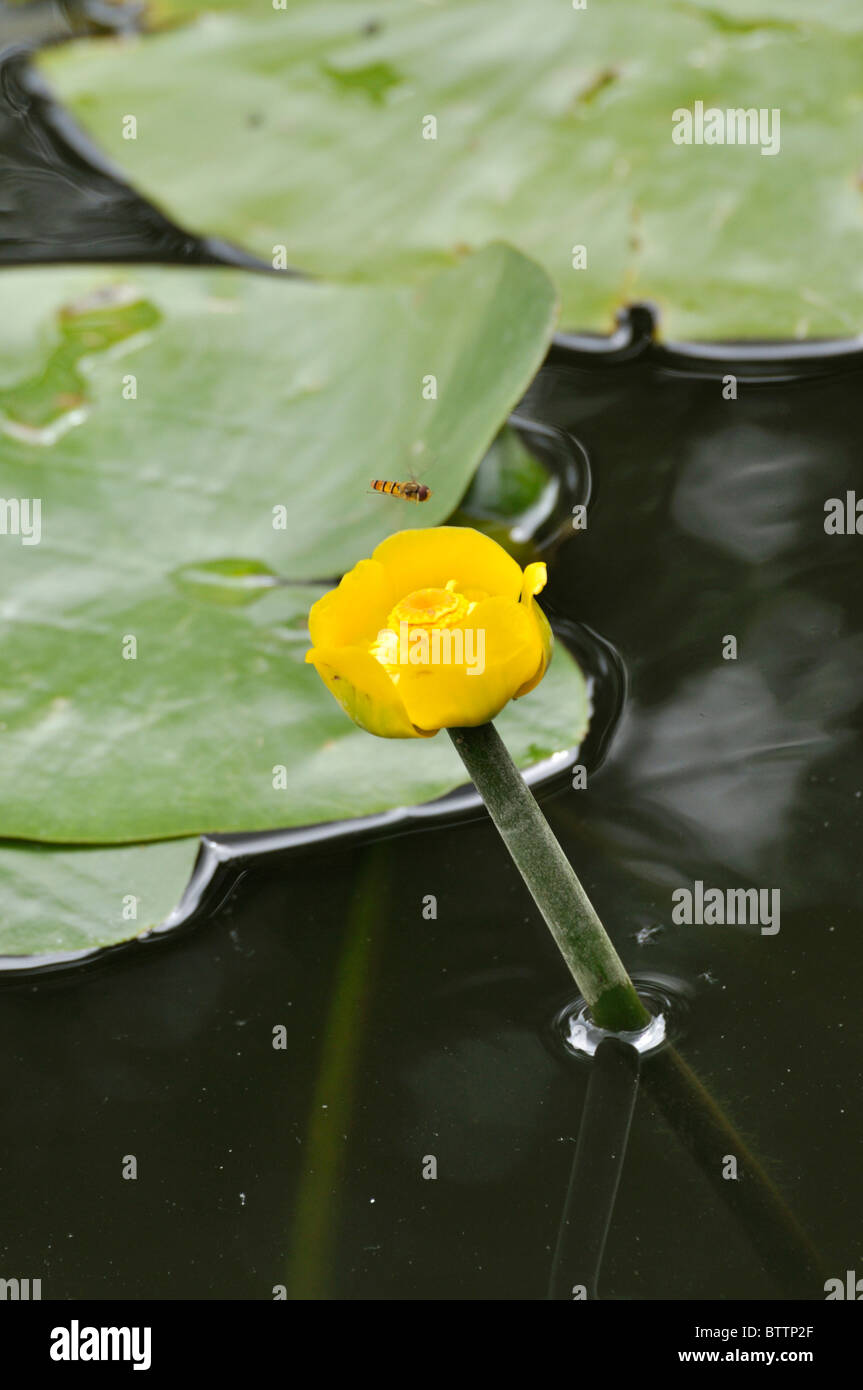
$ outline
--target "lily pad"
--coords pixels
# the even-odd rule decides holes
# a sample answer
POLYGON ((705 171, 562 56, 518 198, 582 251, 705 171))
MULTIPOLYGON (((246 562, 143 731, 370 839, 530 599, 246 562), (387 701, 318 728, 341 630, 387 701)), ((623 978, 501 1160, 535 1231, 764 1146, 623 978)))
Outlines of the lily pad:
MULTIPOLYGON (((0 956, 52 957, 71 952, 86 952, 128 940, 180 917, 200 841, 195 837, 107 847, 0 841, 0 956)), ((314 748, 302 748, 286 786, 269 805, 278 807, 276 819, 283 825, 391 807, 400 791, 429 800, 464 781, 463 769, 444 736, 418 745, 380 742, 352 728, 331 702, 312 717, 306 732, 321 733, 325 724, 333 737, 323 744, 316 766, 314 748), (298 797, 311 787, 318 800, 298 811, 298 797), (369 752, 374 760, 375 789, 370 789, 369 752), (411 752, 420 754, 420 766, 414 764, 411 752)), ((534 766, 581 739, 589 721, 589 696, 583 676, 567 653, 559 648, 547 676, 529 698, 507 708, 496 722, 520 767, 534 766)), ((130 746, 113 745, 120 758, 112 764, 102 757, 113 733, 109 732, 94 753, 93 772, 85 792, 121 818, 126 814, 116 786, 129 772, 144 812, 152 808, 151 795, 170 797, 180 816, 197 779, 184 776, 185 758, 166 779, 171 764, 157 757, 163 773, 147 770, 159 730, 143 729, 130 746)), ((241 738, 213 744, 202 729, 189 753, 199 755, 211 774, 226 816, 251 827, 265 802, 259 798, 257 807, 243 800, 248 783, 237 771, 237 757, 251 756, 253 769, 261 763, 261 740, 250 725, 241 738)), ((290 714, 278 751, 295 749, 317 687, 309 686, 305 705, 298 711, 293 700, 281 708, 290 714)), ((51 796, 50 778, 35 777, 32 765, 21 773, 34 792, 33 805, 51 796)), ((292 677, 304 669, 291 657, 285 685, 289 698, 294 694, 292 677)), ((223 736, 233 704, 218 712, 218 729, 223 736)), ((202 687, 213 673, 202 670, 202 687)), ((206 720, 217 701, 202 712, 206 720)), ((57 753, 67 753, 58 740, 57 753)))
MULTIPOLYGON (((0 640, 5 655, 0 705, 0 837, 67 843, 120 843, 215 831, 273 828, 336 819, 430 799, 464 780, 460 764, 442 737, 417 750, 375 740, 350 725, 304 660, 307 610, 321 587, 286 582, 338 575, 393 530, 443 519, 465 490, 476 464, 543 357, 553 323, 553 291, 540 269, 505 247, 494 247, 414 289, 327 287, 225 272, 139 271, 122 281, 98 271, 20 271, 3 280, 14 326, 14 351, 0 353, 1 446, 7 507, 0 547, 0 640), (435 495, 421 507, 368 492, 370 476, 400 473, 426 454, 435 495), (425 369, 437 373, 437 400, 423 396, 425 369), (79 383, 70 404, 69 373, 79 383)), ((584 679, 562 651, 540 689, 508 714, 513 750, 523 766, 578 742, 585 728, 584 679)))
POLYGON ((91 950, 134 937, 164 922, 181 899, 197 855, 198 839, 161 842, 157 844, 106 849, 62 849, 54 846, 0 843, 0 956, 42 955, 91 950))
MULTIPOLYGON (((164 589, 129 606, 104 594, 51 624, 17 623, 8 651, 0 709, 4 729, 0 792, 0 835, 58 842, 109 843, 187 835, 199 831, 250 831, 336 820, 429 800, 464 782, 463 768, 445 736, 420 743, 376 739, 353 726, 303 659, 308 646, 305 618, 316 591, 282 588, 243 608, 172 594, 164 589), (134 636, 137 658, 123 661, 120 648, 134 636)), ((498 727, 522 768, 578 744, 586 728, 588 704, 584 680, 574 662, 559 647, 548 675, 536 690, 500 715, 498 727)))
POLYGON ((502 6, 494 0, 442 0, 433 6, 382 0, 369 11, 354 4, 292 0, 284 10, 219 11, 138 42, 87 41, 48 53, 40 62, 61 97, 137 186, 185 224, 241 242, 268 260, 282 246, 288 263, 326 277, 391 278, 455 259, 492 237, 506 237, 545 266, 561 292, 565 327, 609 329, 620 304, 647 297, 659 303, 665 335, 676 337, 811 336, 857 332, 863 322, 860 160, 863 130, 859 75, 863 61, 863 24, 847 4, 812 6, 769 0, 753 13, 742 0, 644 5, 632 0, 575 8, 561 0, 502 6), (699 102, 725 110, 752 106, 781 112, 780 152, 766 157, 758 145, 678 145, 672 141, 672 113, 699 102), (126 115, 137 117, 137 139, 123 139, 126 115), (583 269, 572 250, 586 247, 583 269))
POLYGON ((42 542, 28 546, 12 535, 0 539, 0 618, 61 625, 63 614, 104 595, 136 600, 181 568, 248 558, 290 581, 337 577, 394 530, 439 523, 455 508, 497 429, 540 365, 554 327, 554 293, 541 269, 506 247, 497 245, 414 287, 335 287, 225 271, 6 271, 1 288, 9 331, 0 335, 0 441, 4 497, 42 500, 42 542), (371 492, 372 477, 406 478, 414 472, 434 489, 421 507, 371 492), (98 321, 76 335, 75 392, 69 391, 70 358, 57 350, 73 316, 98 321), (105 330, 109 303, 127 329, 146 319, 145 331, 105 330))

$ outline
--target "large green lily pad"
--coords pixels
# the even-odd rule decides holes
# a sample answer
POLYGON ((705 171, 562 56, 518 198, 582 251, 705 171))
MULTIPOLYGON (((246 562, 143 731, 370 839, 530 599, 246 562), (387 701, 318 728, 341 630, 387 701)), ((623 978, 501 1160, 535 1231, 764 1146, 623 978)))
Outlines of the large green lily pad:
MULTIPOLYGON (((0 837, 74 843, 132 842, 211 830, 251 830, 352 816, 434 797, 464 778, 444 739, 429 744, 382 744, 352 727, 304 660, 307 609, 321 589, 277 582, 338 575, 394 529, 443 519, 456 503, 493 434, 539 365, 553 325, 553 292, 541 270, 499 245, 414 288, 333 288, 230 273, 147 271, 122 279, 97 271, 21 271, 3 281, 14 312, 13 349, 0 355, 0 443, 6 499, 40 499, 40 543, 26 545, 25 525, 0 540, 0 644, 5 655, 0 700, 0 837), (425 457, 435 496, 421 507, 368 493, 372 475, 398 475, 425 457), (424 400, 420 382, 427 371, 438 375, 438 399, 424 400)), ((514 750, 524 764, 579 741, 585 717, 583 681, 562 653, 552 677, 512 715, 514 750)))
POLYGON ((162 923, 178 904, 187 885, 198 850, 197 838, 114 848, 72 849, 45 845, 0 843, 0 956, 49 955, 91 950, 131 938, 162 923))
POLYGON ((334 287, 226 271, 6 271, 1 286, 9 331, 0 335, 0 445, 4 496, 43 499, 43 535, 41 545, 0 544, 0 591, 8 617, 13 596, 25 595, 30 620, 105 594, 143 597, 148 583, 186 565, 250 556, 291 580, 338 576, 391 531, 440 522, 454 509, 489 441, 542 362, 554 325, 554 292, 540 268, 504 246, 495 246, 412 288, 334 287), (434 496, 420 507, 371 493, 372 477, 408 477, 412 470, 431 484, 434 496), (424 398, 423 380, 435 376, 437 399, 424 398))
MULTIPOLYGON (((51 625, 18 624, 5 669, 0 718, 5 726, 0 781, 0 835, 62 842, 107 843, 186 835, 199 831, 257 830, 334 820, 428 800, 465 781, 463 769, 446 736, 426 741, 378 740, 354 727, 326 691, 313 668, 304 662, 309 591, 278 589, 245 606, 221 605, 217 599, 174 596, 162 589, 129 607, 105 594, 51 625), (137 660, 124 662, 119 651, 124 634, 137 636, 137 660)), ((550 672, 535 692, 505 710, 499 728, 521 767, 578 744, 587 724, 587 698, 583 679, 567 653, 558 649, 550 672)))
MULTIPOLYGON (((350 817, 434 798, 465 780, 447 739, 387 744, 351 726, 304 659, 308 606, 323 589, 311 580, 340 573, 393 530, 441 521, 461 497, 481 456, 542 360, 554 325, 554 293, 541 269, 498 245, 413 288, 330 287, 228 272, 61 270, 7 272, 3 279, 6 326, 0 342, 0 455, 5 503, 0 557, 0 955, 77 951, 129 938, 161 922, 181 898, 196 851, 195 832, 264 829, 350 817), (421 508, 367 493, 372 475, 405 475, 412 466, 430 479, 435 495, 421 508), (422 377, 437 376, 437 399, 424 398, 422 377)), ((541 687, 501 716, 500 727, 523 768, 580 742, 589 714, 584 678, 562 649, 541 687)))
POLYGON ((649 297, 660 305, 666 335, 681 337, 800 336, 857 332, 863 323, 863 206, 859 176, 863 131, 863 23, 847 3, 818 5, 772 0, 753 8, 738 0, 672 0, 646 7, 637 0, 608 0, 577 10, 564 0, 502 6, 495 0, 441 0, 437 3, 290 0, 284 11, 263 4, 206 15, 165 33, 131 42, 92 41, 45 54, 42 64, 60 95, 135 184, 188 226, 243 242, 269 260, 276 246, 285 246, 289 263, 325 276, 388 278, 454 259, 492 237, 506 237, 544 265, 561 291, 565 327, 608 329, 621 303, 649 297), (722 108, 756 107, 781 111, 781 149, 765 157, 757 146, 677 145, 672 140, 672 112, 698 102, 722 108), (137 118, 137 139, 123 139, 123 116, 137 118), (573 269, 573 246, 587 247, 587 268, 573 269), (437 139, 422 139, 426 116, 437 118, 437 139))

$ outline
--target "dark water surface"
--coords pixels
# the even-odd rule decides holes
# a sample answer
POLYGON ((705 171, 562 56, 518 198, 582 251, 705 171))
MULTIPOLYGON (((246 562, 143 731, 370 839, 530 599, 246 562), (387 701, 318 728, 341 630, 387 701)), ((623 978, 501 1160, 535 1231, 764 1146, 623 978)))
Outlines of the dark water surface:
POLYGON ((82 35, 132 32, 140 20, 142 6, 95 1, 78 5, 60 0, 38 0, 29 4, 0 2, 0 265, 93 262, 141 262, 178 265, 227 265, 268 272, 271 268, 244 250, 178 226, 126 182, 120 170, 105 157, 54 97, 52 91, 29 61, 31 51, 82 35))
MULTIPOLYGON (((564 1055, 550 1025, 575 992, 544 926, 484 814, 372 838, 259 856, 225 875, 216 903, 179 934, 76 970, 0 981, 0 1085, 5 1102, 0 1275, 41 1278, 45 1298, 272 1298, 274 1286, 318 1298, 543 1298, 590 1070, 564 1055), (124 1155, 137 1156, 138 1181, 122 1180, 124 1155), (437 920, 422 917, 426 894, 437 896, 437 920), (422 1177, 434 1156, 437 1180, 422 1177)), ((860 361, 850 352, 802 363, 779 351, 750 362, 637 348, 611 353, 556 346, 520 408, 520 416, 572 435, 588 454, 593 487, 588 529, 567 539, 552 560, 547 610, 588 651, 616 650, 621 666, 597 656, 601 718, 617 725, 587 747, 588 788, 573 791, 568 772, 540 792, 542 804, 630 969, 689 998, 682 1052, 772 1177, 836 1277, 863 1266, 858 1179, 863 1153, 859 987, 863 781, 859 711, 863 674, 861 538, 825 535, 824 502, 859 485, 860 361), (781 890, 781 929, 671 924, 672 892, 700 879, 708 886, 781 890), (739 373, 738 399, 723 400, 722 377, 739 373), (737 637, 738 660, 722 659, 726 636, 737 637)), ((724 1151, 694 1157, 642 1085, 600 1283, 603 1298, 771 1298, 785 1290, 756 1252, 731 1184, 717 1191, 724 1151)), ((108 244, 146 258, 130 203, 110 211, 108 244)), ((9 260, 43 259, 23 220, 9 260)))

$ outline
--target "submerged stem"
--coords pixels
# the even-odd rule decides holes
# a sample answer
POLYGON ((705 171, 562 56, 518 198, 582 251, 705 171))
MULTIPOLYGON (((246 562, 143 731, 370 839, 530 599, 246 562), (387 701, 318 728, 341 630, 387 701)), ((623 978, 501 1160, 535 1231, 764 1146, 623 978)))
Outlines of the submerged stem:
POLYGON ((554 938, 598 1026, 613 1032, 641 1031, 651 1018, 571 865, 492 723, 479 726, 448 729, 450 737, 554 938))

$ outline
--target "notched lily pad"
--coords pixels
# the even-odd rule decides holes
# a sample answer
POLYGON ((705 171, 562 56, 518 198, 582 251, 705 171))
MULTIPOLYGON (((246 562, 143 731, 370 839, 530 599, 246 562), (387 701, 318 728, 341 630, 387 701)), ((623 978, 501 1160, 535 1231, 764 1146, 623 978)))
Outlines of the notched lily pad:
MULTIPOLYGON (((58 333, 71 363, 87 362, 88 415, 83 425, 38 448, 21 438, 0 438, 5 492, 11 497, 41 499, 44 525, 38 545, 7 533, 0 544, 0 806, 7 949, 39 953, 126 938, 158 920, 159 905, 124 923, 89 892, 118 895, 108 845, 331 821, 427 801, 462 783, 464 770, 443 736, 417 747, 373 739, 350 724, 305 661, 307 611, 319 588, 275 581, 338 576, 391 531, 442 521, 465 491, 475 466, 545 355, 555 319, 554 292, 541 270, 508 248, 498 245, 417 288, 335 288, 218 272, 128 271, 129 294, 118 300, 115 275, 93 270, 8 271, 0 287, 10 329, 0 337, 0 378, 7 387, 54 372, 58 333), (368 493, 371 476, 402 475, 427 452, 434 470, 434 496, 423 508, 368 493), (135 394, 122 391, 127 362, 113 359, 113 346, 134 341, 135 394), (436 377, 436 397, 422 391, 428 375, 436 377)), ((584 678, 561 649, 541 686, 501 717, 501 729, 521 766, 577 745, 585 729, 588 705, 584 678)))
POLYGON ((571 536, 573 508, 587 505, 591 489, 590 468, 586 453, 578 441, 563 432, 515 416, 494 440, 452 519, 457 524, 473 526, 504 546, 523 566, 542 555, 566 536, 571 536))
POLYGON ((782 0, 701 0, 645 6, 637 0, 590 3, 582 11, 561 0, 502 6, 495 0, 441 0, 433 5, 378 0, 370 28, 355 4, 291 0, 284 11, 252 6, 211 14, 131 46, 88 41, 42 56, 41 63, 56 90, 134 184, 184 224, 239 242, 269 261, 276 246, 286 247, 287 263, 322 276, 375 279, 416 274, 497 237, 504 237, 543 264, 561 292, 565 328, 611 330, 621 303, 651 299, 661 308, 661 332, 669 338, 811 337, 859 332, 863 318, 863 272, 860 261, 863 25, 859 4, 782 0), (781 111, 780 152, 766 158, 757 145, 678 145, 672 139, 672 113, 698 103, 723 110, 753 107, 781 111), (122 139, 122 116, 137 113, 138 140, 122 139))
POLYGON ((537 507, 553 485, 553 480, 538 458, 528 449, 519 435, 511 426, 506 426, 497 436, 480 465, 460 506, 460 513, 477 520, 514 520, 537 507))

